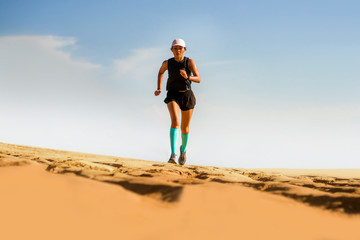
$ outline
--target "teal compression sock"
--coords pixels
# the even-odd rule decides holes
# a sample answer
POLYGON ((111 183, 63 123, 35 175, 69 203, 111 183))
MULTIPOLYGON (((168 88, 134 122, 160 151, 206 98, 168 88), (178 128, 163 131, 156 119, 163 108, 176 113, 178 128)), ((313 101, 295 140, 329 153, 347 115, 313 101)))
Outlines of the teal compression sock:
POLYGON ((171 150, 171 154, 174 154, 176 150, 177 141, 179 129, 177 128, 170 128, 170 138, 171 150))
POLYGON ((182 145, 181 152, 186 152, 186 149, 188 141, 189 134, 183 134, 182 132, 181 136, 182 140, 182 145))

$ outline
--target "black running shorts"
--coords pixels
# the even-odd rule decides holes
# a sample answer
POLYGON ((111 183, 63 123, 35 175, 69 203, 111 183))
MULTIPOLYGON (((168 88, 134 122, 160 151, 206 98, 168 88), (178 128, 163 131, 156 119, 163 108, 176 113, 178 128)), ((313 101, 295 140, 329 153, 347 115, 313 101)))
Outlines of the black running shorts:
POLYGON ((194 108, 196 104, 196 99, 192 90, 188 90, 184 92, 170 91, 167 92, 167 96, 164 101, 167 104, 172 101, 175 101, 179 106, 182 111, 186 111, 194 108))

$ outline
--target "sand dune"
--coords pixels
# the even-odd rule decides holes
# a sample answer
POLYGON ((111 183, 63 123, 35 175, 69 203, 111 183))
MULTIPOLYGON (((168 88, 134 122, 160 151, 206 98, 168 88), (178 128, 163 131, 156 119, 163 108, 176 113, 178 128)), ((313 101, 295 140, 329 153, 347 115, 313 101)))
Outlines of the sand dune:
POLYGON ((360 224, 360 169, 323 170, 273 169, 242 169, 169 164, 164 162, 156 162, 48 149, 0 143, 0 221, 0 239, 102 239, 106 238, 135 239, 312 239, 317 240, 360 239, 360 234, 357 228, 360 224))

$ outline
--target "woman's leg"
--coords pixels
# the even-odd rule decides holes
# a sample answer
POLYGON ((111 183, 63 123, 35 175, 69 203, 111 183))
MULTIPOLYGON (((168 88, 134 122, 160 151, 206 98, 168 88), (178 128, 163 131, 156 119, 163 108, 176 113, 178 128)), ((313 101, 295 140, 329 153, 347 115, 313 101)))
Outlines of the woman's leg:
POLYGON ((176 146, 178 135, 179 127, 180 123, 179 118, 179 108, 178 104, 174 101, 172 101, 167 104, 171 120, 170 136, 171 154, 175 154, 176 150, 176 146))
POLYGON ((182 143, 181 152, 186 152, 186 150, 189 134, 189 127, 193 112, 193 109, 192 109, 185 111, 181 111, 182 116, 181 125, 181 130, 182 134, 181 135, 182 139, 182 143))

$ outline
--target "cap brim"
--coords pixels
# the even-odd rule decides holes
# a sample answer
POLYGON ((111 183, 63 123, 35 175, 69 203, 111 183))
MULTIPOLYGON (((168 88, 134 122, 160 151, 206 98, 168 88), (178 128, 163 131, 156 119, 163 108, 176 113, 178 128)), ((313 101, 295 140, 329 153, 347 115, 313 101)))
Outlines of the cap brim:
POLYGON ((172 45, 173 46, 171 47, 178 46, 186 47, 186 46, 179 44, 176 44, 172 45))

